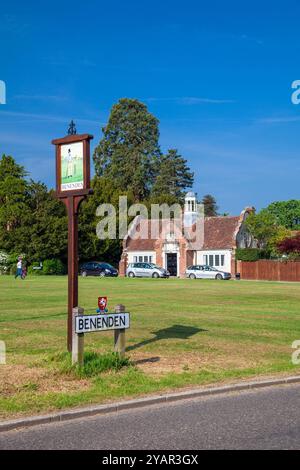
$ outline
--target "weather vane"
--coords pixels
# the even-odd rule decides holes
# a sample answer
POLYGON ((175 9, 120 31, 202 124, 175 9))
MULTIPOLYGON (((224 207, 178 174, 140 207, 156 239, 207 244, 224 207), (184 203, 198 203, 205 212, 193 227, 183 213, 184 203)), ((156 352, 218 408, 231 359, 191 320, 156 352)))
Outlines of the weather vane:
POLYGON ((68 131, 68 135, 75 135, 77 133, 75 124, 73 120, 72 119, 69 125, 68 131))

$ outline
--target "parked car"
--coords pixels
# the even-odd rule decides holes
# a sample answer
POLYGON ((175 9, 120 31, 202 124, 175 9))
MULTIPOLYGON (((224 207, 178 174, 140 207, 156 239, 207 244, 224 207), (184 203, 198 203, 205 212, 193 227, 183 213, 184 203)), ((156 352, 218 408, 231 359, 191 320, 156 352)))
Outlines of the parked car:
POLYGON ((199 278, 200 279, 208 279, 227 280, 231 279, 231 274, 227 272, 224 272, 213 267, 205 265, 192 265, 194 266, 189 266, 186 271, 186 277, 193 279, 199 278))
POLYGON ((113 277, 117 277, 118 275, 118 270, 108 263, 100 262, 88 262, 83 264, 80 268, 80 274, 84 277, 88 276, 113 277))
POLYGON ((141 263, 130 263, 126 271, 126 276, 131 277, 129 278, 137 277, 141 277, 164 278, 168 278, 170 275, 169 271, 152 263, 145 263, 139 262, 141 263))

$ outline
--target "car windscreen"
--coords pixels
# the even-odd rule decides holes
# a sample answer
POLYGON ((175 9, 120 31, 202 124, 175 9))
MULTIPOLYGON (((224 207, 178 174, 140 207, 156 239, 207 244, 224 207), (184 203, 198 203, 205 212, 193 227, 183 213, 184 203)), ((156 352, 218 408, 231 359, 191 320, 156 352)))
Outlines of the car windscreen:
POLYGON ((100 264, 101 268, 108 269, 114 269, 113 266, 112 266, 108 263, 102 263, 100 264))
POLYGON ((85 264, 81 265, 81 268, 84 269, 92 269, 93 267, 93 263, 83 263, 85 264))

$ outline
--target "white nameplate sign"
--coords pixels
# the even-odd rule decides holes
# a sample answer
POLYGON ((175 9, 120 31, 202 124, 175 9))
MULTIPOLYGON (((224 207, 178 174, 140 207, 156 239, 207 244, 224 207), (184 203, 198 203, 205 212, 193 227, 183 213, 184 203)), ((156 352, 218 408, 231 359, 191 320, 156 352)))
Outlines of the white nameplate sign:
POLYGON ((128 329, 130 326, 130 313, 108 313, 106 314, 80 315, 75 317, 75 334, 85 333, 99 331, 103 331, 119 329, 128 329))

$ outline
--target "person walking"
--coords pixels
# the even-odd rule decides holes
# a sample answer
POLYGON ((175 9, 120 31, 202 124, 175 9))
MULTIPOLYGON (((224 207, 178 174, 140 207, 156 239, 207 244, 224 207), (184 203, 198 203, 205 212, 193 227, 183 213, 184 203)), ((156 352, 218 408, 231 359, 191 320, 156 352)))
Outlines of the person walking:
POLYGON ((17 265, 17 269, 15 277, 15 279, 19 277, 19 275, 21 279, 23 279, 22 272, 22 257, 19 257, 18 260, 17 265))
POLYGON ((27 275, 27 271, 26 262, 23 266, 22 264, 22 279, 25 279, 27 275))

